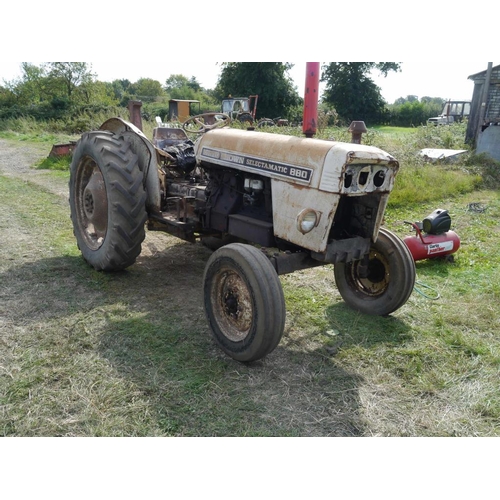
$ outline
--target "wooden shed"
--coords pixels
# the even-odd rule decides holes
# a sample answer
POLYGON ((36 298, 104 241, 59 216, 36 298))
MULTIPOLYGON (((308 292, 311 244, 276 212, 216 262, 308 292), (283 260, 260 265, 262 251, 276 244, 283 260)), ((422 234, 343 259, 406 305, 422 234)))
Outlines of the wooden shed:
POLYGON ((196 100, 170 99, 169 102, 169 111, 168 120, 172 121, 176 119, 182 122, 186 121, 190 116, 195 115, 200 113, 200 101, 196 100), (197 110, 193 111, 193 107, 197 105, 197 110))
POLYGON ((477 153, 487 152, 495 159, 500 160, 500 65, 493 67, 490 62, 487 69, 483 71, 469 76, 468 78, 474 82, 474 87, 471 108, 466 134, 466 141, 475 147, 477 153))

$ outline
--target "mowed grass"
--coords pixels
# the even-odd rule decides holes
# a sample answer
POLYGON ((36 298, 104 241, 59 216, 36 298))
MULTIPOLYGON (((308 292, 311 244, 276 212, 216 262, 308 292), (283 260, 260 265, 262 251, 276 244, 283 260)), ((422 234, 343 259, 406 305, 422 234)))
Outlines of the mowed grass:
MULTIPOLYGON (((348 309, 337 292, 330 265, 281 277, 287 305, 287 324, 281 344, 266 359, 248 366, 234 361, 220 352, 210 337, 203 310, 202 273, 210 252, 202 246, 188 244, 168 236, 149 232, 137 263, 123 273, 97 273, 83 262, 73 236, 67 200, 24 180, 0 176, 0 435, 9 436, 496 436, 500 434, 500 397, 498 389, 500 354, 498 307, 500 300, 500 259, 498 255, 500 203, 498 190, 478 190, 475 174, 434 166, 435 172, 451 172, 446 197, 392 203, 386 213, 385 226, 402 237, 413 233, 404 220, 420 220, 437 208, 449 209, 461 246, 453 262, 437 259, 417 262, 417 289, 407 303, 388 318, 365 316, 348 309), (468 188, 450 193, 450 183, 461 182, 464 174, 468 188)), ((402 146, 391 136, 394 150, 402 146)), ((374 133, 373 141, 388 141, 374 133)), ((62 172, 53 172, 54 179, 61 180, 62 172)))
MULTIPOLYGON (((231 361, 215 347, 208 332, 202 306, 201 278, 209 250, 160 235, 149 235, 144 245, 144 255, 128 272, 108 274, 94 272, 81 260, 73 238, 66 202, 30 183, 3 177, 0 184, 1 222, 3 241, 1 257, 1 316, 0 433, 7 436, 245 436, 351 435, 360 433, 356 412, 351 416, 335 381, 337 376, 343 385, 344 373, 335 369, 327 371, 332 383, 329 397, 323 394, 321 404, 328 418, 323 420, 314 414, 321 406, 309 407, 309 393, 301 393, 302 383, 312 376, 307 364, 316 364, 307 352, 300 360, 285 350, 267 361, 248 366, 231 361)), ((313 371, 320 370, 325 360, 321 357, 313 371)))

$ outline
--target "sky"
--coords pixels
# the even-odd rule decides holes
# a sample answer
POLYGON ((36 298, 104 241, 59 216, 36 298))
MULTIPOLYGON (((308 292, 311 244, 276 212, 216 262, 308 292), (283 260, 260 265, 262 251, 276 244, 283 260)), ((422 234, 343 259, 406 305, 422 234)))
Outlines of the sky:
MULTIPOLYGON (((380 88, 382 96, 390 104, 400 97, 405 97, 409 95, 436 97, 458 100, 471 99, 473 91, 473 82, 467 78, 473 74, 486 70, 488 63, 482 61, 470 62, 444 61, 440 62, 402 62, 400 73, 390 72, 387 77, 380 76, 376 70, 371 77, 380 88)), ((171 74, 181 74, 189 78, 194 76, 203 88, 214 88, 221 70, 220 63, 212 62, 171 62, 165 61, 160 64, 156 62, 138 62, 134 63, 116 62, 90 62, 93 71, 101 81, 112 81, 116 79, 127 79, 134 82, 141 78, 152 78, 163 84, 171 74)), ((5 81, 11 81, 21 76, 20 62, 0 62, 0 85, 5 81)), ((304 95, 305 74, 306 62, 295 62, 290 74, 296 85, 300 96, 304 95)), ((500 62, 493 62, 494 67, 500 62)))

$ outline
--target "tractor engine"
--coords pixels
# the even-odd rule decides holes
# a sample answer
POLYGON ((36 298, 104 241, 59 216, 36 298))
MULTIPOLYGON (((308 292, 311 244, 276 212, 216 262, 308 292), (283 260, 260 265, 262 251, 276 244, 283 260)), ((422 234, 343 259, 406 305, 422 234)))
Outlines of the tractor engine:
POLYGON ((181 129, 155 129, 155 145, 159 154, 158 171, 161 193, 161 210, 164 215, 173 220, 187 222, 188 218, 192 218, 195 214, 205 203, 206 178, 196 168, 196 160, 192 141, 188 140, 181 129))
POLYGON ((247 240, 266 246, 272 246, 276 243, 272 230, 273 220, 271 194, 271 183, 270 179, 247 173, 205 164, 204 169, 208 176, 209 180, 205 193, 207 202, 203 216, 203 227, 220 233, 247 240))
POLYGON ((275 245, 275 240, 272 231, 272 222, 271 179, 204 162, 197 166, 192 140, 170 144, 158 141, 156 145, 161 151, 162 161, 159 166, 163 216, 179 222, 194 224, 198 232, 214 234, 222 237, 229 234, 243 239, 259 242, 264 245, 275 245), (262 225, 266 226, 262 235, 262 225))
POLYGON ((175 159, 175 168, 179 171, 185 174, 190 174, 194 169, 196 165, 196 160, 194 152, 194 143, 191 141, 185 141, 187 142, 174 145, 164 147, 162 150, 170 155, 171 157, 175 159))

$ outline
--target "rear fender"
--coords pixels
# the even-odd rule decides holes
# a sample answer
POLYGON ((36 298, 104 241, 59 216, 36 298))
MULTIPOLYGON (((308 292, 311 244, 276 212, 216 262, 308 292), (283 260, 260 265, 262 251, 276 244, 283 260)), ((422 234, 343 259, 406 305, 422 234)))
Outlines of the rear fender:
POLYGON ((106 130, 118 134, 122 134, 128 138, 133 144, 134 151, 138 156, 139 166, 144 175, 144 183, 147 194, 147 199, 146 204, 148 212, 160 212, 161 200, 159 176, 158 175, 158 154, 157 150, 141 130, 131 123, 117 117, 105 121, 100 127, 100 130, 106 130))

